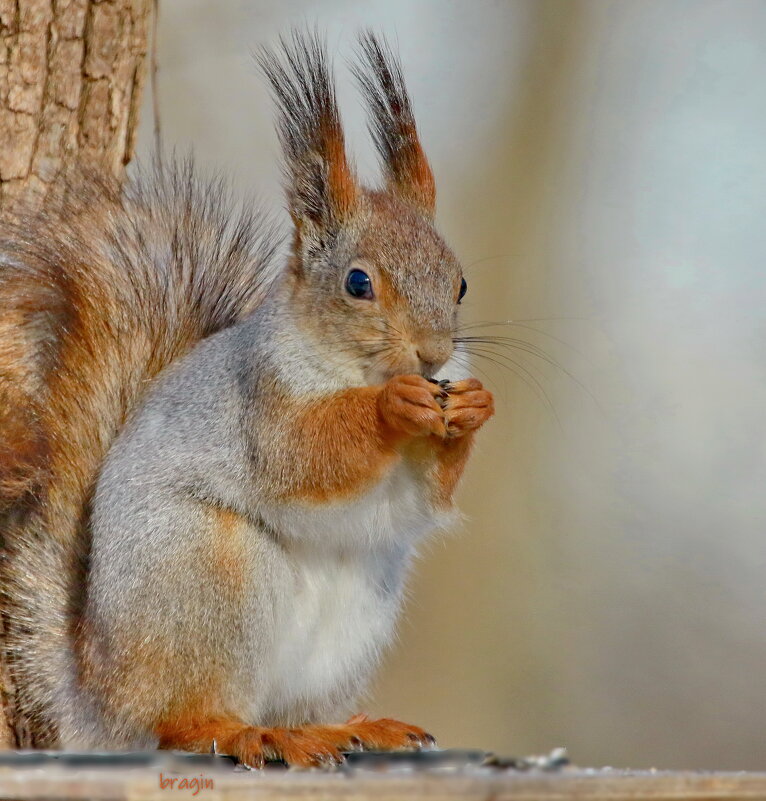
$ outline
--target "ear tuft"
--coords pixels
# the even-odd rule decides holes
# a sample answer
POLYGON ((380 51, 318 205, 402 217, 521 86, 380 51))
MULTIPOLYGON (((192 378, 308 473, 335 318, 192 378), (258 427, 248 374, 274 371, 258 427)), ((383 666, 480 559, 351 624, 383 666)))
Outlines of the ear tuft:
POLYGON ((346 156, 343 130, 338 109, 334 84, 324 44, 318 33, 294 31, 288 41, 280 36, 280 53, 263 49, 255 55, 258 65, 270 84, 278 112, 277 128, 284 155, 290 211, 299 229, 307 221, 322 230, 335 228, 353 211, 357 196, 357 183, 346 156))
POLYGON ((353 69, 369 108, 369 129, 381 159, 389 189, 403 196, 429 214, 433 214, 435 209, 435 185, 432 172, 419 140, 411 105, 399 60, 385 40, 380 40, 369 30, 360 34, 360 46, 363 63, 353 69))

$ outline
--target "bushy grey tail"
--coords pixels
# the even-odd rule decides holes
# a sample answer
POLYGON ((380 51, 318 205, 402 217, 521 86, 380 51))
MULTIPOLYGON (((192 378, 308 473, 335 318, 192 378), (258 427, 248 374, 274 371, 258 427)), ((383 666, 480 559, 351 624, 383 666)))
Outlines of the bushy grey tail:
POLYGON ((276 276, 274 255, 280 241, 267 217, 248 206, 235 207, 222 180, 200 180, 190 160, 172 161, 140 170, 123 187, 104 175, 73 168, 58 195, 41 211, 0 223, 0 526, 8 660, 16 690, 17 716, 28 723, 30 735, 19 735, 20 745, 56 745, 55 709, 65 676, 75 669, 71 662, 88 549, 88 506, 94 482, 109 446, 153 377, 202 339, 250 314, 261 302, 276 276))

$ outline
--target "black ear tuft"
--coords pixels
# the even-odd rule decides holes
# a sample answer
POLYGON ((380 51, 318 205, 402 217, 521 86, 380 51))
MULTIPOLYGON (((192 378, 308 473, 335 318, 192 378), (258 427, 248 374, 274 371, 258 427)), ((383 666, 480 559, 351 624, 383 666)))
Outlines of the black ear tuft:
POLYGON ((399 60, 385 40, 378 39, 369 29, 360 35, 360 45, 362 64, 355 66, 354 72, 369 107, 369 129, 381 159, 389 189, 403 196, 431 215, 435 209, 435 184, 429 164, 420 144, 411 105, 399 60))
POLYGON ((262 50, 256 54, 257 63, 270 84, 278 112, 277 130, 284 153, 290 211, 300 231, 306 221, 321 229, 336 227, 354 209, 357 193, 357 185, 345 153, 344 136, 337 104, 334 84, 324 43, 318 33, 293 31, 289 39, 280 38, 279 52, 262 50))

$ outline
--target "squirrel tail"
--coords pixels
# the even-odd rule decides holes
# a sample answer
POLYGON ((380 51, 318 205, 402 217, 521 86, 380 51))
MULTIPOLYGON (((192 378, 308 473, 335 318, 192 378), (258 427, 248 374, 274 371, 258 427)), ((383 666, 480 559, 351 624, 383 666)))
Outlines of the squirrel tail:
POLYGON ((51 710, 66 707, 75 670, 72 647, 83 597, 88 551, 88 506, 98 472, 110 445, 153 377, 202 339, 240 320, 259 305, 272 283, 278 240, 268 218, 253 209, 233 207, 223 181, 199 181, 190 160, 154 165, 123 185, 102 174, 72 169, 59 196, 43 209, 0 222, 0 524, 6 653, 15 692, 4 699, 15 722, 18 746, 52 747, 58 743, 57 719, 51 710))

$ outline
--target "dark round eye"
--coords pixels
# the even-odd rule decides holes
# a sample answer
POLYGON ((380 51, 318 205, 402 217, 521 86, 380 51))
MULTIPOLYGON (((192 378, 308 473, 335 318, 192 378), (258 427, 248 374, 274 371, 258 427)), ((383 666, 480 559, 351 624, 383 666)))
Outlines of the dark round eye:
POLYGON ((348 293, 355 298, 368 299, 372 299, 373 295, 371 278, 363 271, 358 269, 352 269, 347 275, 345 283, 345 287, 348 293))
POLYGON ((462 277, 458 299, 457 303, 460 303, 465 295, 467 290, 467 283, 464 277, 463 279, 462 277))

